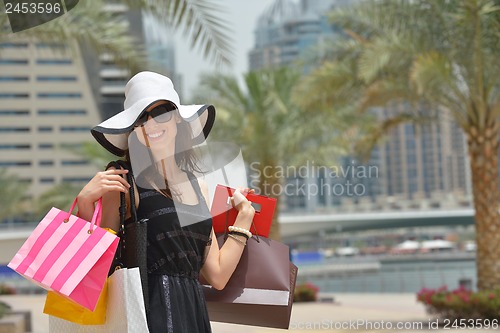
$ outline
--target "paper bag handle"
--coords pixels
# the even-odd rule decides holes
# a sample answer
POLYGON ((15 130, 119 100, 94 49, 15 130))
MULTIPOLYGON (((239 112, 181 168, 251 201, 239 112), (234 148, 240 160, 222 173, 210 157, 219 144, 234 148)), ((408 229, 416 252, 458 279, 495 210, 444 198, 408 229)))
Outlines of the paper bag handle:
MULTIPOLYGON (((96 205, 91 222, 90 228, 88 231, 89 235, 90 234, 94 231, 94 226, 100 227, 102 215, 102 198, 99 198, 96 205)), ((75 198, 75 199, 68 213, 67 219, 66 217, 63 221, 64 223, 68 222, 70 217, 76 206, 77 202, 77 198, 75 198)))

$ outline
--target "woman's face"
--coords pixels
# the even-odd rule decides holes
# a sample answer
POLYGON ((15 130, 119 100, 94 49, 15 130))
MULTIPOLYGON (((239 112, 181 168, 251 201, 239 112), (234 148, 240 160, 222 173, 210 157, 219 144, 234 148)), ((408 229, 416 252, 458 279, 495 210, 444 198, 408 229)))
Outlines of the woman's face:
POLYGON ((139 119, 134 130, 140 143, 149 148, 157 159, 166 157, 175 152, 175 140, 177 133, 177 123, 181 122, 177 111, 173 111, 175 107, 173 104, 165 101, 159 101, 150 106, 146 111, 145 115, 139 119))

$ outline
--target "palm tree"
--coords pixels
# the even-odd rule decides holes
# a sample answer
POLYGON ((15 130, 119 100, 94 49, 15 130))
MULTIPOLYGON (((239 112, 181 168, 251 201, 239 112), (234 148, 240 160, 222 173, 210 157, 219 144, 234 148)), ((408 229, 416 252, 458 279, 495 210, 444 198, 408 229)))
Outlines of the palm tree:
POLYGON ((37 198, 36 203, 36 207, 35 214, 40 218, 44 216, 52 207, 56 207, 63 210, 69 210, 73 201, 81 190, 81 186, 79 186, 69 183, 60 183, 55 185, 48 190, 44 192, 37 198))
POLYGON ((24 197, 27 195, 28 184, 19 181, 17 177, 13 175, 8 173, 6 169, 0 169, 0 222, 12 217, 16 216, 17 214, 22 212, 22 205, 24 197))
MULTIPOLYGON (((90 47, 100 53, 110 53, 118 63, 136 72, 141 67, 144 61, 144 50, 128 32, 128 26, 118 17, 111 12, 104 10, 105 2, 101 0, 86 0, 79 2, 77 6, 67 14, 39 26, 13 34, 8 29, 8 19, 6 14, 0 14, 0 42, 22 39, 42 41, 53 44, 75 40, 82 45, 90 47)), ((226 22, 219 17, 221 7, 210 0, 123 0, 119 3, 128 5, 132 9, 139 9, 151 14, 165 22, 175 29, 184 28, 184 32, 193 47, 198 47, 202 50, 205 57, 211 57, 218 64, 230 64, 231 56, 230 39, 226 33, 230 30, 226 22)))
POLYGON ((347 38, 336 45, 335 53, 323 58, 317 69, 303 81, 299 91, 307 99, 297 100, 302 106, 321 108, 330 115, 350 109, 362 118, 368 118, 373 107, 385 107, 396 105, 404 105, 392 116, 372 124, 371 130, 364 129, 361 138, 370 143, 369 148, 390 129, 404 122, 436 119, 421 110, 423 104, 431 106, 440 114, 450 114, 466 135, 472 174, 476 229, 478 289, 491 289, 500 286, 500 250, 498 246, 500 231, 498 164, 500 100, 500 0, 382 0, 377 2, 367 1, 347 10, 334 12, 331 16, 332 22, 343 28, 347 38))
MULTIPOLYGON (((280 68, 282 69, 251 72, 244 76, 244 88, 240 87, 236 78, 222 75, 209 75, 201 79, 201 90, 212 99, 217 106, 218 117, 213 136, 222 141, 232 140, 241 146, 244 158, 259 178, 258 187, 259 193, 276 198, 281 194, 284 174, 279 172, 286 166, 299 165, 312 158, 319 164, 331 162, 332 158, 345 152, 344 145, 334 131, 330 130, 334 122, 333 118, 315 117, 315 113, 305 111, 292 102, 292 90, 300 78, 300 73, 290 68, 280 68)), ((271 228, 270 238, 281 239, 279 226, 276 213, 271 228)))
MULTIPOLYGON (((37 198, 36 205, 36 213, 40 216, 42 216, 53 207, 57 207, 61 209, 70 209, 71 204, 82 188, 81 186, 69 183, 60 183, 52 187, 43 193, 37 198)), ((90 142, 85 142, 77 148, 65 148, 70 154, 74 154, 87 161, 97 171, 104 170, 109 161, 116 160, 116 156, 111 154, 95 141, 88 141, 90 142)))

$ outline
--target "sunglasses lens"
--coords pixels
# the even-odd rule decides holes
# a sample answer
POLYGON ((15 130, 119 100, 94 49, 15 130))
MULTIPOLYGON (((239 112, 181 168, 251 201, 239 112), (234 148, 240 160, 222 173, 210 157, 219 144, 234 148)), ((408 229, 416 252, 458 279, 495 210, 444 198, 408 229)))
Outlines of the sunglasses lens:
POLYGON ((151 111, 152 116, 156 122, 163 123, 167 122, 172 118, 173 114, 172 110, 171 110, 166 107, 162 105, 151 111))
POLYGON ((171 120, 176 109, 175 108, 167 107, 167 105, 161 105, 148 112, 144 113, 137 121, 135 127, 146 125, 145 124, 150 116, 158 123, 163 123, 167 122, 171 120))
POLYGON ((147 121, 148 117, 148 113, 145 113, 136 121, 135 126, 136 127, 143 126, 147 121))

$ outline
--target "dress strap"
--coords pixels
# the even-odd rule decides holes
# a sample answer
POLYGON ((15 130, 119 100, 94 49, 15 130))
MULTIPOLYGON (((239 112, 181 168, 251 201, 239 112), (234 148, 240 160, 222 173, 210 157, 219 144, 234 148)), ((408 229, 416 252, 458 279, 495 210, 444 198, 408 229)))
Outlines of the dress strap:
POLYGON ((201 202, 205 202, 206 199, 205 198, 202 192, 197 178, 193 173, 189 171, 185 171, 194 189, 197 194, 198 198, 200 201, 201 202))

